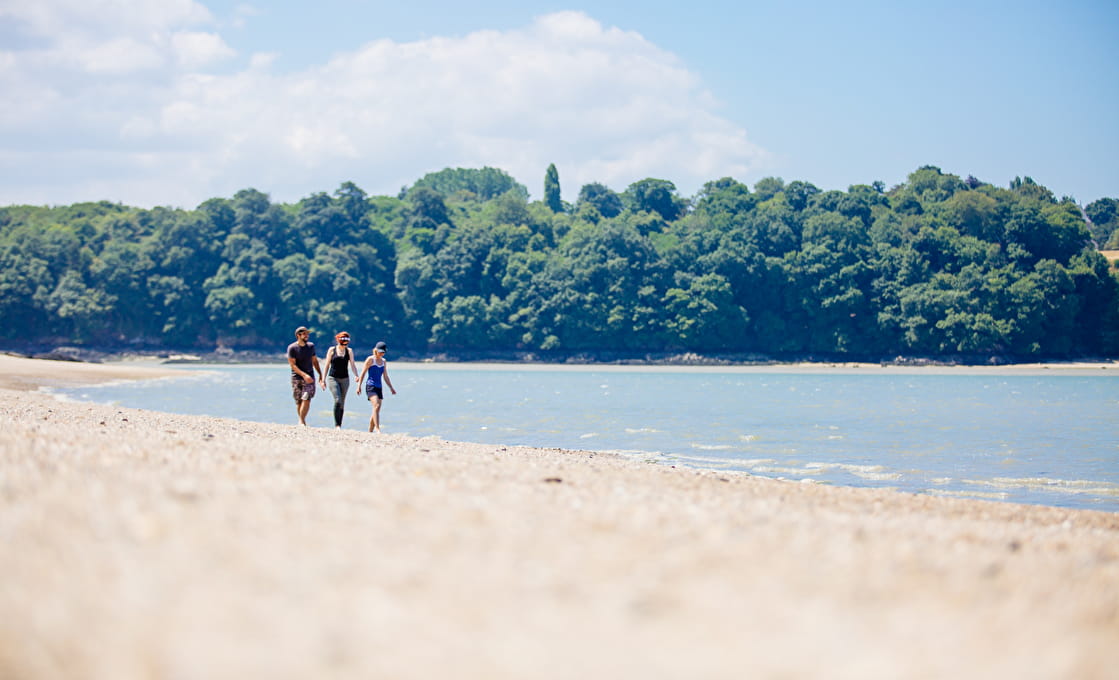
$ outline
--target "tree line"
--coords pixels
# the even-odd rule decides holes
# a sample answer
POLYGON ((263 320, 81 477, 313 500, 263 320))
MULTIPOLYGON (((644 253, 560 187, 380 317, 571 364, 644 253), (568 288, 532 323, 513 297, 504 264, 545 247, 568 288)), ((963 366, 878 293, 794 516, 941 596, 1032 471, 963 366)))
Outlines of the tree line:
POLYGON ((268 348, 286 345, 294 326, 308 324, 322 339, 344 328, 359 338, 383 338, 414 353, 471 351, 747 353, 784 356, 939 356, 1047 358, 1119 355, 1119 279, 1099 250, 1119 246, 1119 200, 1104 197, 1083 208, 1026 177, 1003 188, 926 165, 889 190, 881 183, 825 192, 808 182, 763 178, 751 188, 729 177, 709 182, 694 196, 684 199, 670 180, 643 179, 618 192, 598 182, 582 186, 573 205, 560 199, 559 173, 553 164, 544 174, 544 199, 530 202, 528 190, 499 169, 449 169, 427 175, 395 196, 369 196, 351 181, 291 204, 276 203, 255 188, 206 201, 194 209, 140 209, 103 201, 56 207, 0 207, 0 318, 31 342, 107 347, 268 348))

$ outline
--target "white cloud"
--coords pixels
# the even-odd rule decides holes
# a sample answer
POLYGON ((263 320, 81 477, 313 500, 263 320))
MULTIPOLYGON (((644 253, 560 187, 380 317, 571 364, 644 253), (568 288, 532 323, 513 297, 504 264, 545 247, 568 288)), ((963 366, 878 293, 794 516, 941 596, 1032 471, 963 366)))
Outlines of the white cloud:
MULTIPOLYGON (((190 34, 177 34, 180 28, 210 24, 214 20, 205 7, 192 0, 139 0, 123 3, 118 0, 44 0, 37 2, 20 2, 16 0, 0 0, 0 17, 16 26, 24 39, 41 45, 24 56, 38 65, 48 64, 60 69, 83 70, 93 74, 117 75, 149 70, 165 66, 184 40, 191 42, 190 34)), ((191 44, 190 51, 197 52, 199 47, 191 44)))
POLYGON ((227 45, 219 35, 212 33, 184 31, 172 34, 171 40, 179 63, 189 68, 199 68, 235 56, 235 51, 227 45))
POLYGON ((131 0, 126 3, 119 0, 41 0, 37 2, 25 2, 21 0, 0 0, 0 16, 20 21, 36 35, 51 36, 78 34, 98 35, 141 35, 164 30, 169 26, 199 25, 213 23, 213 17, 205 6, 191 0, 131 0))
POLYGON ((165 64, 164 57, 156 47, 130 38, 124 38, 83 47, 75 57, 84 69, 92 74, 123 74, 159 68, 165 64))
POLYGON ((230 23, 235 28, 241 28, 248 24, 248 20, 261 14, 260 10, 254 6, 249 4, 240 4, 234 8, 234 13, 230 23))
POLYGON ((553 161, 559 168, 566 198, 573 199, 584 182, 601 181, 619 190, 648 175, 671 180, 686 194, 713 178, 757 175, 768 154, 751 143, 743 130, 719 115, 700 79, 674 56, 635 33, 604 26, 581 12, 562 12, 541 17, 525 28, 405 42, 379 40, 333 57, 329 62, 286 74, 273 71, 274 54, 245 55, 250 65, 235 73, 206 73, 205 68, 235 56, 219 34, 200 30, 214 23, 206 9, 188 0, 131 2, 127 14, 114 3, 49 0, 17 13, 27 30, 47 40, 46 48, 0 54, 0 85, 44 113, 35 117, 0 113, 0 169, 13 180, 0 187, 0 203, 59 203, 102 198, 138 205, 170 204, 188 206, 251 186, 271 193, 274 200, 292 201, 350 180, 373 194, 393 193, 430 171, 448 167, 502 167, 539 195, 545 168, 553 161), (64 173, 49 173, 46 164, 67 166, 64 173))

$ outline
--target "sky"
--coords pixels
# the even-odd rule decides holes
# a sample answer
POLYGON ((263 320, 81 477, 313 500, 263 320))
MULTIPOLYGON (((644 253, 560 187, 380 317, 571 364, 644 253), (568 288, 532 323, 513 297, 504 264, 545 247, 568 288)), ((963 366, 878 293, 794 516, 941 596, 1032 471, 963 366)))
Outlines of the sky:
POLYGON ((288 204, 351 181, 371 195, 394 195, 426 174, 449 167, 500 167, 541 199, 546 167, 557 165, 564 199, 574 202, 582 185, 598 181, 618 191, 643 178, 668 179, 687 198, 707 182, 729 176, 752 186, 764 176, 809 182, 826 191, 880 181, 891 187, 925 164, 1002 186, 1025 175, 1083 205, 1119 193, 1119 4, 1112 0, 899 2, 606 0, 501 0, 480 3, 337 0, 0 0, 0 204, 62 205, 89 200, 187 208, 252 187, 288 204))

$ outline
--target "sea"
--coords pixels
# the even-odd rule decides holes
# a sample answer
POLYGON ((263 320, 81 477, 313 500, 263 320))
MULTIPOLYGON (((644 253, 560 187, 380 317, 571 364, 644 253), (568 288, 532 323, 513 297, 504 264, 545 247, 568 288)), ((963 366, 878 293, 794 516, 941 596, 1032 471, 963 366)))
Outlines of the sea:
MULTIPOLYGON (((386 396, 381 415, 384 432, 484 443, 611 452, 655 464, 709 469, 811 483, 894 489, 898 491, 1118 512, 1119 508, 1119 369, 1007 369, 793 366, 695 367, 389 362, 389 375, 399 394, 386 396)), ((273 423, 297 423, 287 363, 270 365, 182 365, 183 376, 53 390, 59 398, 186 414, 199 414, 273 423)), ((353 385, 347 398, 344 429, 366 433, 371 408, 353 385)), ((320 389, 307 420, 312 427, 333 428, 332 396, 320 389)))

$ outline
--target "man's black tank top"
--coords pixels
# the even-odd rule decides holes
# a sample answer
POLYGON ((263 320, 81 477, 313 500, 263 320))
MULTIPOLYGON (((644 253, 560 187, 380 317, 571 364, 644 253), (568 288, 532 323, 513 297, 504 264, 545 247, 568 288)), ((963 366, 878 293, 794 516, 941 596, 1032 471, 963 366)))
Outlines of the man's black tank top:
POLYGON ((347 350, 336 346, 334 349, 335 354, 331 361, 331 365, 328 374, 336 379, 348 379, 348 364, 349 362, 347 350))

